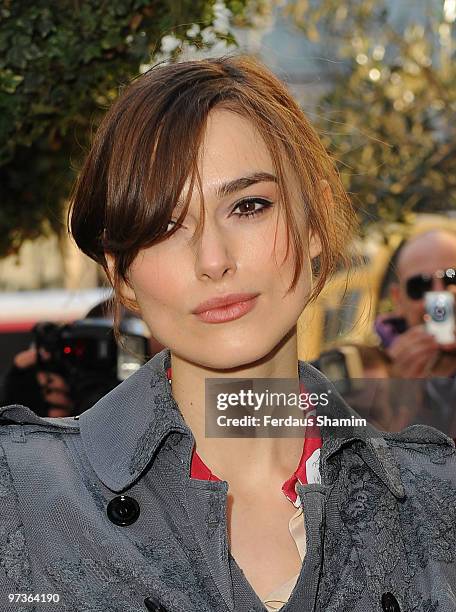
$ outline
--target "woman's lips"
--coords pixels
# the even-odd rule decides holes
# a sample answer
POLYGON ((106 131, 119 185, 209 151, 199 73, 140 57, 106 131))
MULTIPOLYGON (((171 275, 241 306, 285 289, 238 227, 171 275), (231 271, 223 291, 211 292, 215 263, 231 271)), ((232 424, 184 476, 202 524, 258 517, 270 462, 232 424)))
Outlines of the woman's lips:
POLYGON ((252 310, 255 306, 257 302, 258 296, 255 296, 254 298, 228 305, 227 306, 214 308, 194 315, 201 320, 208 323, 221 323, 237 319, 243 316, 252 310))

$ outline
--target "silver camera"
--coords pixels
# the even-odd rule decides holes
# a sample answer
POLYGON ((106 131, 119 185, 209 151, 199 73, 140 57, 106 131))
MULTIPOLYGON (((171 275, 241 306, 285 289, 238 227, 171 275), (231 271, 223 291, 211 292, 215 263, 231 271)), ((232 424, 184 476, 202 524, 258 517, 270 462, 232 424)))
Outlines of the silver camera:
POLYGON ((444 344, 454 343, 455 339, 454 300, 454 295, 448 291, 431 291, 425 293, 425 310, 426 308, 425 323, 426 331, 434 336, 439 343, 444 344))

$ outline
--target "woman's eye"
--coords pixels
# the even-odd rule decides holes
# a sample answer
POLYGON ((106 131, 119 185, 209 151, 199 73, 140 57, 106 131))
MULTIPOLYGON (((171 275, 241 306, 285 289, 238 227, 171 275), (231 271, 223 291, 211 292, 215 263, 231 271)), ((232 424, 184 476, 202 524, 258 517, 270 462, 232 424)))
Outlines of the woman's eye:
POLYGON ((166 233, 170 232, 172 229, 177 223, 175 220, 169 220, 167 230, 166 228, 166 233))
MULTIPOLYGON (((264 212, 273 206, 273 203, 269 201, 262 198, 248 198, 244 199, 236 204, 233 210, 239 209, 242 211, 238 213, 231 213, 240 218, 246 218, 256 216, 264 212), (260 208, 256 208, 256 205, 260 205, 260 208), (244 209, 244 212, 241 210, 244 209)), ((166 232, 170 232, 173 227, 177 226, 182 228, 182 224, 178 224, 176 220, 169 220, 168 225, 166 232)))
POLYGON ((238 213, 234 213, 237 217, 244 218, 250 217, 264 213, 268 209, 272 207, 272 202, 261 198, 249 198, 241 201, 237 203, 233 210, 240 208, 247 208, 247 211, 238 213), (262 206, 259 209, 255 208, 258 203, 262 206))

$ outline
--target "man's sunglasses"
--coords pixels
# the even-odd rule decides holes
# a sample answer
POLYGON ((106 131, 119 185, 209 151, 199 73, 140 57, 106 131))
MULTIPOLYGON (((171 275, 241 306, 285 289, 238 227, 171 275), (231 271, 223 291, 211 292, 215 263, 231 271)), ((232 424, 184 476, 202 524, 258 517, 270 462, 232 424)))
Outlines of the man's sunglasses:
POLYGON ((405 284, 406 293, 411 300, 419 300, 423 298, 425 292, 431 291, 433 286, 433 278, 441 278, 445 288, 452 285, 456 285, 456 268, 449 268, 445 270, 438 270, 433 274, 418 274, 408 278, 405 284))

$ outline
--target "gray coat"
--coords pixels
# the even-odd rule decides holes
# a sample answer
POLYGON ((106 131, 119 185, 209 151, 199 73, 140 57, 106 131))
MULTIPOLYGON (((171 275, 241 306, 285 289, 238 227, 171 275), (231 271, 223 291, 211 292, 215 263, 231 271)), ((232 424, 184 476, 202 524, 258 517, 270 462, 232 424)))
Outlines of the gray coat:
MULTIPOLYGON (((228 549, 226 525, 227 483, 189 479, 190 463, 194 439, 170 392, 165 370, 171 365, 169 349, 163 351, 78 418, 41 418, 19 405, 0 408, 0 612, 135 612, 146 611, 145 598, 156 597, 169 612, 262 612, 266 611, 228 549), (40 597, 40 603, 9 603, 9 593, 40 597), (60 600, 48 603, 52 594, 60 600)), ((415 425, 398 434, 380 434, 371 428, 353 428, 345 438, 329 437, 323 429, 324 442, 321 455, 321 483, 297 486, 304 510, 308 548, 298 581, 283 612, 454 612, 456 608, 456 479, 454 442, 436 429, 415 425)), ((332 414, 340 417, 354 414, 332 386, 312 365, 299 361, 299 375, 307 388, 323 383, 333 390, 332 414)))

